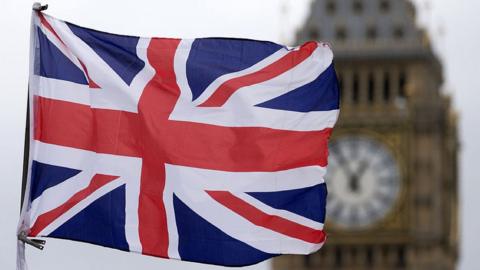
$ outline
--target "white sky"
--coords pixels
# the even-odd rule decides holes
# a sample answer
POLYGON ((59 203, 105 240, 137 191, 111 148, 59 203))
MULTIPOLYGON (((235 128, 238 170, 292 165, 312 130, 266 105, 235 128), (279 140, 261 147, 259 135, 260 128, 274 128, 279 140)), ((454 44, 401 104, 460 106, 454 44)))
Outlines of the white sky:
MULTIPOLYGON (((287 43, 291 42, 293 32, 302 22, 308 10, 310 0, 229 0, 186 0, 168 1, 139 0, 126 2, 106 0, 74 0, 68 1, 50 0, 48 13, 59 18, 84 26, 116 33, 147 36, 176 37, 196 37, 219 36, 252 38, 287 43), (287 15, 281 16, 282 2, 290 9, 287 15)), ((480 0, 436 0, 427 5, 427 0, 414 0, 420 8, 419 17, 420 24, 427 26, 435 42, 435 46, 443 61, 446 80, 445 89, 454 95, 455 105, 461 116, 460 130, 462 147, 460 168, 461 172, 462 233, 461 270, 477 269, 480 250, 477 244, 480 240, 480 216, 477 209, 480 204, 480 172, 474 168, 479 163, 476 155, 480 149, 478 139, 480 135, 480 114, 476 111, 480 104, 480 96, 476 92, 480 87, 480 80, 475 79, 480 69, 480 30, 480 16, 476 15, 480 8, 480 0)), ((0 69, 2 98, 0 98, 0 171, 2 176, 0 194, 0 269, 14 269, 16 252, 15 230, 18 219, 22 165, 28 67, 28 45, 31 1, 0 0, 1 13, 0 18, 0 69)), ((41 269, 132 269, 214 269, 210 266, 172 261, 132 254, 75 242, 48 239, 46 249, 41 252, 27 246, 27 259, 32 270, 41 269)), ((268 269, 269 263, 255 265, 252 269, 268 269)))

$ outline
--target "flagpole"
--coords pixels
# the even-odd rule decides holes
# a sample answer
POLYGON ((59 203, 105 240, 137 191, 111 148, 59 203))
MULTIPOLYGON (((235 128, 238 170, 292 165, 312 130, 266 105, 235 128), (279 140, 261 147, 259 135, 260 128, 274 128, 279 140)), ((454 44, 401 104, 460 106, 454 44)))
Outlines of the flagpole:
MULTIPOLYGON (((21 188, 20 209, 21 214, 24 202, 28 179, 29 156, 30 138, 30 90, 28 85, 27 90, 27 99, 26 122, 25 126, 24 149, 23 164, 22 181, 21 188)), ((44 5, 38 2, 34 2, 32 6, 32 10, 35 11, 40 12, 48 9, 48 4, 44 5)), ((32 71, 30 69, 30 74, 32 71)), ((30 81, 29 84, 30 86, 30 81)))
MULTIPOLYGON (((21 192, 20 219, 17 231, 17 270, 26 270, 27 268, 25 257, 25 243, 41 250, 44 248, 45 240, 28 238, 27 232, 23 223, 26 209, 25 197, 30 193, 26 190, 29 188, 29 168, 30 158, 29 154, 31 129, 30 124, 31 117, 30 102, 32 102, 30 95, 30 90, 28 86, 27 91, 27 103, 25 132, 24 143, 24 151, 23 166, 21 192)), ((30 48, 29 86, 31 81, 30 80, 33 73, 32 65, 34 61, 32 55, 34 51, 32 45, 34 41, 33 28, 33 15, 32 20, 30 48)), ((32 10, 35 12, 40 12, 47 9, 49 5, 42 5, 36 2, 32 6, 32 10)))
MULTIPOLYGON (((26 119, 25 130, 24 147, 23 166, 22 181, 21 190, 20 211, 21 213, 24 200, 26 186, 28 174, 29 154, 30 138, 30 119, 29 98, 28 96, 27 101, 26 119)), ((27 96, 29 92, 29 90, 28 89, 27 92, 27 96)))

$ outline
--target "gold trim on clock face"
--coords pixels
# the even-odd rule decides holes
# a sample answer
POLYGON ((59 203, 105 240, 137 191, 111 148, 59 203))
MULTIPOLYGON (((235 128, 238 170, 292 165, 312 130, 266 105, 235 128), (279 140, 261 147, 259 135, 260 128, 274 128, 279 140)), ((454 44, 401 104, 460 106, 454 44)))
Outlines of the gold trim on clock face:
POLYGON ((326 179, 328 189, 327 214, 330 221, 337 226, 346 229, 360 229, 368 227, 381 220, 392 210, 399 196, 401 183, 398 165, 393 155, 384 144, 370 137, 353 135, 340 137, 332 142, 329 147, 330 152, 328 169, 326 179))

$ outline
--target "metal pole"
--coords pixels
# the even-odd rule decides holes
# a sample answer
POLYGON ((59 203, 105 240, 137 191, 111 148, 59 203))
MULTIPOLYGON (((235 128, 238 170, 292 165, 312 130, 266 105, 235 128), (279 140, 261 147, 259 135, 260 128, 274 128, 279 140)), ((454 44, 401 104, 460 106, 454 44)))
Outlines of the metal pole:
MULTIPOLYGON (((20 211, 22 210, 24 199, 27 180, 28 174, 29 152, 30 132, 30 125, 29 121, 30 116, 29 107, 29 98, 27 98, 26 122, 25 129, 24 148, 23 169, 22 179, 21 194, 20 211)), ((27 91, 27 96, 29 92, 30 91, 27 91)))
MULTIPOLYGON (((28 87, 27 109, 24 144, 24 149, 23 172, 22 179, 21 202, 20 210, 22 214, 22 209, 25 197, 27 183, 28 173, 29 158, 30 130, 30 97, 29 89, 28 87)), ((25 263, 24 244, 28 244, 37 248, 43 250, 45 244, 45 240, 37 239, 30 239, 25 231, 21 231, 17 236, 18 240, 24 243, 23 245, 17 247, 17 268, 23 269, 26 267, 25 263)), ((35 11, 40 12, 47 9, 48 5, 43 6, 39 3, 35 2, 31 8, 35 11)))
POLYGON ((48 8, 48 4, 44 5, 40 5, 42 4, 38 2, 36 2, 32 5, 32 9, 36 11, 40 11, 47 10, 48 8))
MULTIPOLYGON (((24 148, 23 171, 22 177, 21 196, 20 213, 22 210, 24 199, 26 186, 28 174, 29 153, 30 131, 30 122, 29 99, 29 89, 27 89, 27 107, 26 122, 25 129, 24 148)), ((31 9, 38 12, 46 10, 48 8, 48 4, 44 5, 38 2, 34 2, 31 9)))

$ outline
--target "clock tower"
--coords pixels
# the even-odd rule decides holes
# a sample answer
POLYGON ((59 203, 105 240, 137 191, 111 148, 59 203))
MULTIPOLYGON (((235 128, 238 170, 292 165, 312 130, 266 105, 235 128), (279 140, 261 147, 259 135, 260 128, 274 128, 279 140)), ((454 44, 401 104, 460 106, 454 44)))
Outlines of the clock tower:
POLYGON ((329 165, 326 180, 328 188, 327 217, 326 230, 328 237, 326 245, 318 252, 309 256, 280 256, 273 261, 273 270, 331 269, 455 269, 458 255, 458 212, 457 159, 458 143, 456 130, 457 120, 451 108, 449 97, 441 91, 442 81, 442 66, 430 47, 428 36, 415 25, 415 8, 408 0, 317 0, 312 2, 311 13, 304 26, 297 34, 297 41, 320 40, 331 42, 334 51, 337 74, 341 87, 341 109, 340 118, 331 139, 329 165))

